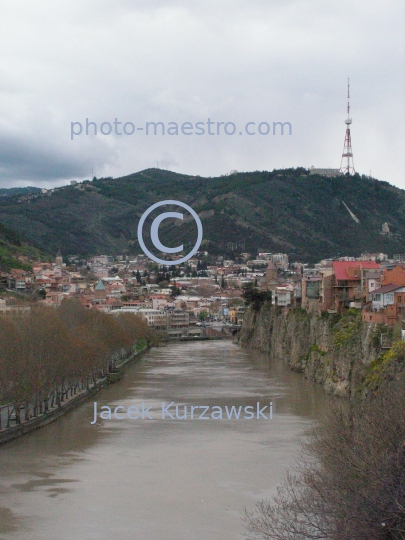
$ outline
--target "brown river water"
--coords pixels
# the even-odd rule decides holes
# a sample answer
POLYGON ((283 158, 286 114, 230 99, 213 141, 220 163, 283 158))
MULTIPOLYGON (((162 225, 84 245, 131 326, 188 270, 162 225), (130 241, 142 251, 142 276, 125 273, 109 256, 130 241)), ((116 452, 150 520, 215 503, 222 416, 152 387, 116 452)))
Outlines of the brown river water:
MULTIPOLYGON (((327 402, 320 388, 287 368, 282 361, 272 364, 264 354, 243 350, 228 340, 172 344, 152 350, 127 369, 123 380, 107 388, 56 422, 0 447, 0 538, 10 540, 239 540, 245 538, 241 516, 244 508, 253 509, 257 502, 272 495, 278 480, 297 454, 300 444, 308 430, 319 417, 327 402), (211 407, 221 407, 226 418, 225 407, 254 406, 255 415, 258 401, 268 419, 190 419, 190 405, 211 407), (130 406, 149 407, 152 419, 110 419, 100 419, 92 426, 95 400, 99 408, 122 406, 124 413, 130 406), (161 418, 162 402, 179 404, 179 415, 183 414, 184 405, 188 406, 188 419, 161 418), (269 402, 273 402, 273 418, 268 418, 269 402)), ((169 410, 174 417, 174 407, 169 410)))

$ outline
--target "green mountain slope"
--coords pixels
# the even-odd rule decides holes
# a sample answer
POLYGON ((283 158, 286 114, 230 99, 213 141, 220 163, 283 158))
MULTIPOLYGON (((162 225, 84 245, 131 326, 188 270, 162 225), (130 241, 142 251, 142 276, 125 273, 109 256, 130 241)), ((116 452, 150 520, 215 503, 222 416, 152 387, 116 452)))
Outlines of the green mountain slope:
MULTIPOLYGON (((60 249, 66 254, 89 255, 104 252, 111 254, 138 252, 137 227, 140 216, 152 204, 167 199, 175 199, 190 205, 201 217, 204 230, 203 246, 213 253, 224 253, 228 242, 245 243, 245 250, 255 254, 257 249, 275 252, 286 252, 294 259, 313 261, 340 254, 357 255, 366 251, 393 253, 405 253, 405 192, 384 182, 359 176, 332 178, 308 175, 306 169, 294 169, 244 173, 215 178, 192 177, 158 169, 149 169, 126 177, 101 179, 78 186, 68 186, 56 191, 50 196, 41 195, 30 202, 17 202, 17 197, 7 197, 7 201, 0 199, 0 221, 21 232, 49 253, 60 249), (381 226, 387 221, 391 234, 381 235, 381 226)), ((179 220, 165 220, 161 226, 161 241, 167 245, 194 245, 196 229, 193 219, 186 219, 180 227, 179 220)), ((149 233, 145 226, 145 237, 149 233)))
POLYGON ((49 260, 49 257, 42 252, 37 248, 22 240, 19 234, 11 230, 0 223, 0 271, 8 272, 11 269, 22 269, 29 270, 31 269, 30 262, 32 260, 49 260))

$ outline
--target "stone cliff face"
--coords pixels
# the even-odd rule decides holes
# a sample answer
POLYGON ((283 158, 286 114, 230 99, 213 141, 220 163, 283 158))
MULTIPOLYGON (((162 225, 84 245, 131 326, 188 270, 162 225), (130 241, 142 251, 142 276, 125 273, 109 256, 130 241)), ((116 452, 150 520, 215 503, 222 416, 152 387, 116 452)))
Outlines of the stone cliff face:
POLYGON ((244 324, 238 340, 242 346, 255 348, 268 353, 272 359, 282 360, 294 370, 301 372, 308 378, 322 384, 327 392, 343 397, 352 397, 363 383, 371 363, 379 356, 378 340, 379 336, 374 327, 363 322, 358 310, 349 310, 344 316, 334 315, 319 316, 307 314, 303 309, 281 308, 265 304, 257 311, 250 309, 245 313, 244 324))

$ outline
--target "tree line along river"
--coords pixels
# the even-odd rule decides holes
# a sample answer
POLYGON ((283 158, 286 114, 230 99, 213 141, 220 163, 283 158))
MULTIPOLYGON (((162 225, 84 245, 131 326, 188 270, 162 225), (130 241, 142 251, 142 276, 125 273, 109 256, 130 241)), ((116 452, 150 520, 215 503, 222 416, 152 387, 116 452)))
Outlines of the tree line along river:
POLYGON ((242 349, 228 340, 189 343, 176 343, 153 349, 128 368, 123 379, 118 383, 110 386, 56 422, 0 447, 1 479, 0 538, 10 540, 94 540, 235 540, 243 537, 244 528, 241 516, 244 508, 253 509, 256 503, 274 493, 277 481, 296 455, 307 430, 319 417, 327 401, 321 389, 286 367, 282 361, 270 363, 266 355, 242 349), (192 419, 190 413, 192 405, 208 407, 207 412, 223 410, 223 418, 199 420, 196 408, 192 419), (233 407, 243 410, 240 418, 228 420, 227 413, 233 407), (162 416, 162 403, 173 404, 170 415, 162 416), (254 418, 245 419, 244 409, 255 410, 254 418), (268 408, 257 419, 257 403, 268 408), (180 417, 187 411, 186 419, 179 419, 174 412, 177 405, 180 417), (273 403, 273 415, 269 418, 269 402, 273 403), (97 417, 94 423, 95 400, 97 403, 97 417), (142 405, 148 412, 142 420, 142 405))

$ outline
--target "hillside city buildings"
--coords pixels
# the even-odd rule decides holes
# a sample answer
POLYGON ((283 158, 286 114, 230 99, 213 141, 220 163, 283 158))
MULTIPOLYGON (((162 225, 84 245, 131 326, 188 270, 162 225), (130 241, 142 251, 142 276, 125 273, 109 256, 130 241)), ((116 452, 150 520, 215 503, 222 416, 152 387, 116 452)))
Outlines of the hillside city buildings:
POLYGON ((242 296, 244 287, 249 284, 258 290, 272 292, 272 304, 288 309, 299 307, 313 313, 339 313, 351 307, 362 309, 362 317, 365 322, 392 325, 402 322, 405 305, 405 255, 396 255, 390 259, 383 253, 363 254, 359 257, 341 257, 337 260, 325 259, 312 266, 299 262, 291 263, 286 253, 259 253, 255 258, 249 253, 238 254, 238 261, 221 258, 210 259, 208 252, 200 252, 173 273, 173 267, 159 268, 142 254, 135 257, 98 255, 86 260, 71 256, 66 265, 60 251, 53 262, 33 262, 31 271, 16 269, 0 273, 0 287, 4 291, 0 301, 0 314, 10 314, 27 310, 29 306, 16 302, 15 293, 20 293, 20 297, 36 291, 45 305, 56 307, 66 298, 74 297, 87 309, 95 309, 114 315, 125 312, 139 314, 147 323, 149 327, 166 332, 172 338, 222 334, 226 326, 236 328, 243 324, 243 315, 246 308, 242 296))

